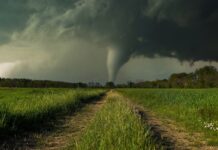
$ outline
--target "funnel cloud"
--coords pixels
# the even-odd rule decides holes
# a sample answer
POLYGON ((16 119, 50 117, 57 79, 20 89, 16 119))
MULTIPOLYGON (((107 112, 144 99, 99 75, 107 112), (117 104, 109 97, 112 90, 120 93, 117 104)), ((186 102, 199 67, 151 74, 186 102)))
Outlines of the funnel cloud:
POLYGON ((120 69, 132 58, 138 59, 140 55, 148 59, 165 58, 183 62, 212 62, 218 61, 218 1, 214 0, 119 0, 36 0, 22 0, 18 2, 17 0, 9 0, 6 2, 0 0, 0 18, 6 21, 1 21, 0 33, 0 51, 3 55, 0 58, 0 63, 19 62, 11 71, 10 77, 24 77, 47 78, 56 80, 79 81, 89 81, 92 79, 98 81, 104 81, 108 74, 108 81, 115 81, 120 69))
POLYGON ((117 49, 112 48, 108 48, 107 63, 108 72, 109 80, 110 82, 114 82, 116 78, 116 76, 118 72, 122 66, 124 64, 128 61, 129 57, 129 56, 125 51, 117 49))

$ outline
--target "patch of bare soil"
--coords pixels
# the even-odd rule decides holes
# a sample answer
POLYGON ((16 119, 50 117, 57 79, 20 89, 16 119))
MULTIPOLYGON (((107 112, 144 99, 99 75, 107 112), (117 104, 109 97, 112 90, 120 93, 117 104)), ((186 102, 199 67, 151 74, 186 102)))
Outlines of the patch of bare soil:
POLYGON ((100 99, 102 100, 97 101, 93 101, 84 105, 79 111, 73 113, 66 116, 60 115, 61 116, 56 118, 59 118, 53 122, 49 123, 52 124, 52 129, 50 130, 46 127, 41 127, 46 129, 38 133, 28 133, 25 135, 20 136, 22 137, 13 137, 1 145, 0 144, 0 149, 3 150, 12 150, 10 149, 17 150, 58 150, 66 148, 70 143, 72 139, 77 139, 88 125, 94 117, 97 111, 102 107, 105 102, 105 98, 100 99))
POLYGON ((213 147, 207 146, 206 142, 202 140, 201 134, 194 133, 192 134, 188 133, 184 128, 178 126, 175 122, 171 120, 163 119, 158 118, 155 114, 150 111, 147 110, 143 107, 139 105, 135 104, 133 104, 133 106, 134 112, 138 114, 144 123, 150 127, 150 129, 151 135, 156 142, 161 146, 162 146, 164 150, 218 150, 218 148, 217 147, 213 147))
POLYGON ((106 100, 101 100, 103 101, 98 101, 91 103, 84 107, 81 111, 76 113, 72 116, 68 116, 63 119, 65 120, 59 120, 64 123, 57 125, 57 131, 53 133, 49 133, 44 135, 43 136, 41 139, 40 149, 47 150, 59 150, 67 147, 72 138, 75 139, 79 138, 79 137, 84 130, 94 117, 97 111, 101 108, 105 101, 106 100))

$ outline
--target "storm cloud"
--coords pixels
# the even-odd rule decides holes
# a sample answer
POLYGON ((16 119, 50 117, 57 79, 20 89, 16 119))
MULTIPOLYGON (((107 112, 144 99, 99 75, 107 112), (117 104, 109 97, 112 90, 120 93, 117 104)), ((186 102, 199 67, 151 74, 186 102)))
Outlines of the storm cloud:
POLYGON ((88 81, 86 75, 88 69, 91 79, 103 81, 102 73, 105 77, 107 72, 105 68, 108 67, 108 77, 110 81, 114 81, 121 67, 134 57, 143 56, 147 58, 155 58, 159 57, 176 59, 179 61, 188 61, 191 63, 199 61, 209 61, 213 62, 218 60, 218 40, 217 36, 218 32, 218 2, 215 0, 152 0, 61 0, 24 0, 20 1, 10 0, 8 2, 0 1, 2 8, 0 18, 6 18, 0 29, 1 34, 0 39, 2 44, 0 47, 0 52, 8 56, 0 58, 2 62, 9 61, 14 61, 19 65, 12 71, 11 75, 20 77, 32 74, 43 74, 51 79, 76 80, 88 81), (85 59, 82 61, 75 61, 78 59, 85 59), (72 72, 68 70, 74 70, 72 78, 72 72), (74 68, 80 68, 75 71, 74 68), (7 32, 3 34, 6 29, 7 32))

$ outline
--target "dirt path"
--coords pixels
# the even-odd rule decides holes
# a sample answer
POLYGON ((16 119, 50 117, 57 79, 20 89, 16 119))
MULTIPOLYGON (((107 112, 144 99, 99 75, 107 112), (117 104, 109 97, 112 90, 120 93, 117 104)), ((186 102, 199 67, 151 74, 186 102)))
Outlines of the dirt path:
POLYGON ((168 120, 161 120, 155 116, 152 112, 149 111, 144 109, 142 106, 136 105, 134 106, 134 110, 141 118, 150 128, 152 136, 157 142, 159 144, 165 148, 163 149, 172 150, 196 150, 200 148, 195 146, 201 146, 202 144, 203 143, 198 143, 198 140, 193 138, 181 128, 175 126, 173 122, 168 120))
MULTIPOLYGON (((103 106, 106 101, 105 95, 101 100, 97 101, 93 101, 89 103, 84 105, 79 111, 65 116, 60 115, 59 119, 51 123, 53 127, 52 127, 51 131, 47 129, 38 133, 29 133, 25 136, 12 138, 11 141, 7 141, 4 145, 0 145, 0 149, 3 150, 11 149, 20 150, 60 150, 66 148, 74 138, 76 141, 80 136, 84 130, 95 116, 96 112, 103 106)), ((202 141, 200 134, 189 134, 184 128, 180 127, 170 120, 158 118, 155 114, 147 110, 143 107, 134 103, 130 100, 126 98, 129 102, 131 107, 137 115, 141 118, 144 123, 150 127, 152 136, 156 141, 156 142, 162 146, 167 150, 218 150, 218 148, 210 147, 207 146, 206 142, 202 141)), ((112 91, 107 94, 119 94, 118 92, 112 91)))
MULTIPOLYGON (((206 141, 203 141, 203 135, 199 133, 188 133, 186 129, 182 127, 175 123, 175 121, 168 119, 164 119, 160 118, 153 113, 142 106, 136 103, 127 97, 123 96, 129 103, 129 105, 133 110, 141 119, 144 124, 150 128, 150 132, 152 137, 158 145, 164 149, 165 150, 218 150, 218 147, 216 147, 208 146, 206 141)), ((115 92, 118 94, 123 95, 117 92, 115 92)))
POLYGON ((52 126, 53 126, 51 132, 50 130, 46 130, 42 132, 38 133, 34 133, 25 137, 21 138, 17 138, 13 139, 4 145, 0 146, 0 149, 7 150, 7 149, 26 150, 60 150, 67 147, 73 139, 77 139, 81 134, 94 117, 97 111, 102 107, 106 100, 104 96, 101 100, 97 101, 93 101, 89 103, 84 105, 78 112, 75 112, 66 116, 60 116, 55 122, 51 122, 52 126))
POLYGON ((57 124, 56 129, 57 127, 57 131, 53 133, 50 133, 43 135, 42 139, 41 137, 40 149, 47 150, 59 150, 65 148, 68 146, 71 140, 79 138, 79 137, 84 130, 94 117, 97 111, 101 108, 105 101, 106 100, 103 100, 99 101, 93 102, 84 107, 81 111, 77 112, 72 116, 68 116, 61 120, 60 121, 65 123, 57 124))
POLYGON ((192 134, 188 133, 185 129, 177 125, 174 121, 167 119, 162 119, 158 118, 155 114, 150 111, 146 110, 145 108, 141 106, 136 104, 132 104, 132 101, 131 103, 133 108, 135 112, 136 113, 140 116, 143 122, 150 127, 151 132, 152 136, 157 142, 159 144, 165 149, 168 150, 218 150, 218 147, 213 147, 207 146, 206 142, 202 140, 202 136, 201 134, 193 133, 192 134))

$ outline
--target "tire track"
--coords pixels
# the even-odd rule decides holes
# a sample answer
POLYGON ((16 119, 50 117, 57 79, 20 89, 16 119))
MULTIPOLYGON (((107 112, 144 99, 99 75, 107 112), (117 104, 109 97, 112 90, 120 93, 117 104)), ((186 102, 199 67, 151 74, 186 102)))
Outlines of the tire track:
POLYGON ((38 132, 32 132, 22 133, 22 135, 13 135, 7 140, 0 145, 0 149, 3 150, 58 150, 66 148, 70 143, 73 139, 77 139, 81 135, 84 130, 95 116, 98 110, 102 109, 101 108, 104 104, 106 100, 105 96, 100 99, 96 100, 93 100, 87 103, 82 104, 81 108, 78 109, 78 111, 71 113, 67 115, 59 114, 57 114, 57 119, 53 121, 49 121, 47 125, 48 126, 42 126, 42 130, 38 132))

